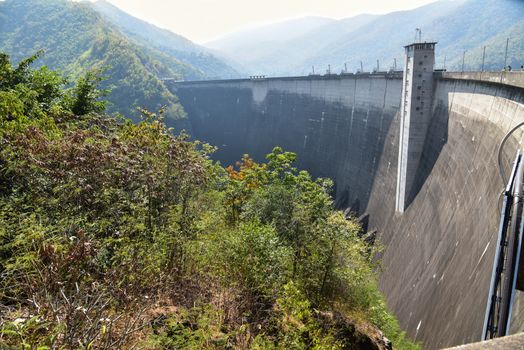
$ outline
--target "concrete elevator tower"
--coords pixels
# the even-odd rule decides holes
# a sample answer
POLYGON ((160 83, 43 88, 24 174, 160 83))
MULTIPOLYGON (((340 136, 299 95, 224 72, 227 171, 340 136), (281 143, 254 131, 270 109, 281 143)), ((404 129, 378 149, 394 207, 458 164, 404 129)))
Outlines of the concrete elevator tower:
POLYGON ((420 42, 405 46, 405 59, 401 100, 400 140, 396 198, 396 208, 397 212, 403 212, 412 199, 412 190, 421 158, 428 127, 431 116, 431 110, 433 90, 433 71, 435 60, 435 48, 436 42, 420 42))

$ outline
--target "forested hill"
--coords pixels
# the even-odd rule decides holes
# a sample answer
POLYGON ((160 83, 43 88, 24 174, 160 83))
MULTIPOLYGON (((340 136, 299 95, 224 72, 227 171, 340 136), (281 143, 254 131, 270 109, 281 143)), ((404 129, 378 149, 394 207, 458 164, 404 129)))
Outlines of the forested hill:
POLYGON ((121 10, 117 7, 104 0, 100 0, 93 4, 94 8, 129 37, 146 46, 151 46, 188 64, 200 70, 209 78, 224 78, 235 77, 239 74, 232 66, 225 62, 223 58, 218 58, 208 49, 198 45, 186 38, 170 31, 155 26, 149 23, 134 17, 121 10))
POLYGON ((152 110, 165 106, 167 118, 175 118, 184 115, 176 97, 164 85, 161 78, 170 77, 181 79, 200 79, 206 76, 205 72, 152 47, 147 47, 126 36, 94 9, 90 3, 74 2, 63 0, 8 0, 0 3, 0 50, 10 55, 15 62, 44 49, 44 53, 38 64, 48 66, 53 69, 59 69, 67 78, 76 79, 90 69, 106 69, 104 74, 107 78, 103 87, 112 89, 108 99, 110 103, 109 111, 122 113, 134 117, 138 116, 137 107, 143 107, 152 110))

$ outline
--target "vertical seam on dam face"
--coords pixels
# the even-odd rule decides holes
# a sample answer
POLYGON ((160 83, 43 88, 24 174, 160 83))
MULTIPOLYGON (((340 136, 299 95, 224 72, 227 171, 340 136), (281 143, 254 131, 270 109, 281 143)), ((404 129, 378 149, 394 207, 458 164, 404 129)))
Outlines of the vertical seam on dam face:
MULTIPOLYGON (((176 83, 177 94, 188 115, 188 119, 180 123, 193 131, 193 136, 222 148, 215 155, 224 165, 233 164, 246 152, 259 161, 276 145, 298 153, 298 165, 316 176, 331 177, 335 183, 335 198, 338 206, 369 214, 369 230, 377 230, 385 248, 382 257, 384 267, 379 279, 379 285, 391 307, 410 336, 422 341, 426 349, 435 349, 479 340, 488 292, 499 215, 497 201, 502 186, 494 157, 501 138, 516 123, 524 120, 524 93, 522 88, 481 81, 435 77, 427 131, 423 142, 419 143, 421 157, 415 172, 411 203, 402 214, 396 213, 401 116, 402 80, 400 76, 362 75, 355 76, 275 78, 265 80, 266 92, 263 100, 254 101, 255 81, 176 83)), ((519 294, 516 299, 512 332, 524 330, 524 298, 519 294)), ((522 135, 518 133, 510 139, 503 152, 509 166, 522 135)))

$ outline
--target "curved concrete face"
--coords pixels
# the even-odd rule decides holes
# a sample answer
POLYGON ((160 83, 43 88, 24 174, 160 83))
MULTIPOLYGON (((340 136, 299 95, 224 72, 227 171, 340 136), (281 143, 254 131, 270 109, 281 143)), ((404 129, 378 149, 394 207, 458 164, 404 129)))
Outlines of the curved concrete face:
MULTIPOLYGON (((221 147, 215 157, 226 164, 232 164, 247 152, 259 161, 276 145, 298 153, 298 166, 307 169, 315 176, 331 177, 335 182, 337 204, 341 207, 351 207, 359 213, 369 212, 369 229, 377 229, 385 246, 380 283, 389 305, 411 337, 424 343, 424 348, 432 349, 480 341, 499 222, 498 197, 504 185, 498 174, 496 153, 499 142, 510 128, 524 119, 524 91, 520 88, 490 83, 448 79, 435 81, 432 114, 420 164, 416 172, 416 180, 411 190, 411 201, 403 214, 394 213, 398 155, 401 82, 400 77, 368 76, 314 77, 191 83, 177 83, 174 87, 189 117, 177 127, 185 127, 194 137, 221 147)), ((507 173, 524 133, 518 130, 506 145, 504 153, 507 173)), ((516 299, 512 332, 524 331, 524 298, 519 294, 516 299)))
MULTIPOLYGON (((400 319, 402 325, 413 338, 423 341, 427 350, 480 341, 495 249, 500 212, 497 203, 504 184, 499 175, 497 163, 497 148, 504 134, 513 126, 524 119, 524 93, 519 89, 483 83, 447 80, 437 82, 433 105, 433 112, 421 164, 417 173, 420 181, 416 196, 402 216, 394 213, 395 174, 390 165, 382 162, 376 175, 368 210, 370 217, 370 228, 377 228, 382 234, 381 239, 386 248, 383 257, 384 270, 380 276, 380 284, 387 297, 388 303, 400 319)), ((507 174, 523 134, 519 130, 506 146, 504 154, 507 174)), ((393 159, 397 155, 398 135, 395 124, 391 129, 386 142, 390 147, 385 148, 382 159, 393 159)), ((523 329, 522 296, 518 294, 513 324, 513 332, 523 329)))
POLYGON ((298 153, 298 167, 309 170, 315 176, 333 178, 336 183, 336 196, 339 206, 350 207, 360 213, 366 208, 374 178, 384 146, 384 142, 392 121, 399 109, 401 84, 400 76, 374 76, 364 75, 358 78, 354 76, 310 79, 292 78, 201 83, 184 83, 176 85, 176 92, 189 117, 179 128, 185 128, 196 138, 220 147, 215 157, 226 165, 236 163, 246 152, 259 161, 276 146, 298 153))

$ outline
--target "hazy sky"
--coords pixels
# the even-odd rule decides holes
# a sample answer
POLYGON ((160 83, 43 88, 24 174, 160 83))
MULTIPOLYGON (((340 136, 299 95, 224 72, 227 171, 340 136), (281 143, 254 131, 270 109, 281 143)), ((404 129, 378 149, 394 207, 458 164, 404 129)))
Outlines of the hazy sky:
POLYGON ((400 10, 410 9, 430 3, 436 0, 107 0, 115 5, 135 16, 184 36, 198 43, 202 43, 219 37, 227 33, 250 26, 308 15, 336 18, 348 17, 363 13, 380 14, 400 10))

